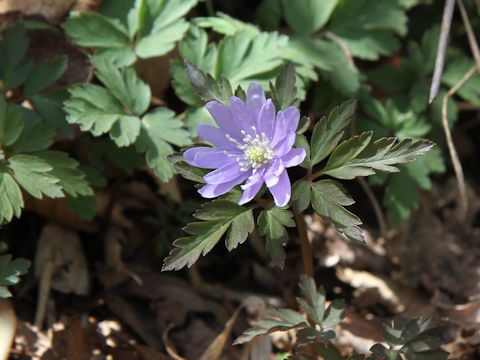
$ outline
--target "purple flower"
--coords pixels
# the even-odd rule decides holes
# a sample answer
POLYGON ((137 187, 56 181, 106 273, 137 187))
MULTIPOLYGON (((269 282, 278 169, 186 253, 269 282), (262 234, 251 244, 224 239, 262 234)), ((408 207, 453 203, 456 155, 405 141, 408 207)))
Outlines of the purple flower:
POLYGON ((306 153, 304 148, 292 148, 295 141, 297 128, 300 115, 298 109, 291 107, 277 113, 271 99, 267 99, 260 85, 252 83, 248 88, 246 104, 236 96, 232 97, 229 107, 217 101, 212 101, 206 104, 206 108, 217 123, 218 127, 201 123, 197 128, 199 136, 213 145, 213 147, 199 147, 188 149, 184 154, 185 160, 190 164, 197 167, 216 170, 210 172, 204 177, 206 184, 198 191, 204 198, 213 198, 226 193, 236 186, 242 183, 243 195, 239 203, 241 205, 251 201, 265 183, 272 195, 277 206, 284 206, 289 202, 291 195, 291 185, 286 168, 298 165, 304 160, 306 153))

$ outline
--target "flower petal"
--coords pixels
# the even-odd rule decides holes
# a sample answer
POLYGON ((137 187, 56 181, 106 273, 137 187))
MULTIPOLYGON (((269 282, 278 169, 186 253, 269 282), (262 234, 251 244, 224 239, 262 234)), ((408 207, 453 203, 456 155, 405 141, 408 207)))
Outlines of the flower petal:
POLYGON ((258 116, 257 121, 257 129, 258 129, 257 133, 265 133, 268 138, 271 139, 273 134, 274 124, 276 112, 275 114, 275 107, 271 99, 268 99, 263 105, 258 116))
POLYGON ((295 142, 296 138, 296 133, 292 133, 288 135, 274 146, 273 150, 276 156, 281 157, 282 157, 288 153, 292 148, 295 142))
POLYGON ((225 151, 214 147, 195 147, 187 150, 183 153, 183 157, 188 164, 201 168, 210 169, 215 169, 225 165, 225 163, 232 161, 232 158, 227 155, 225 151))
POLYGON ((239 98, 234 96, 231 99, 230 107, 236 124, 240 129, 245 131, 250 134, 253 134, 252 126, 253 127, 257 125, 256 120, 253 115, 248 109, 245 103, 239 98))
POLYGON ((242 189, 246 189, 252 186, 259 180, 261 180, 263 183, 263 175, 265 171, 265 168, 263 167, 259 169, 254 173, 252 173, 251 177, 250 175, 244 185, 241 186, 242 189))
POLYGON ((240 128, 235 124, 235 119, 231 110, 229 107, 217 101, 209 101, 205 106, 206 110, 207 109, 221 129, 227 134, 238 139, 241 139, 240 128))
POLYGON ((256 83, 251 83, 248 88, 247 93, 247 99, 246 103, 247 107, 252 113, 257 119, 262 107, 266 101, 265 93, 260 85, 256 83))
POLYGON ((282 162, 283 161, 278 158, 276 158, 272 164, 266 169, 265 174, 263 177, 265 182, 269 188, 270 187, 273 186, 278 183, 279 180, 279 176, 284 172, 285 168, 282 162))
POLYGON ((219 184, 207 184, 202 187, 198 191, 202 197, 207 198, 214 198, 224 194, 231 190, 234 187, 244 181, 247 178, 248 174, 247 172, 246 174, 227 182, 219 184))
POLYGON ((227 139, 227 134, 221 129, 212 125, 206 124, 200 124, 197 128, 197 132, 199 137, 206 141, 222 149, 237 150, 237 144, 232 141, 227 139))
POLYGON ((279 111, 276 118, 274 130, 271 143, 272 146, 275 146, 288 135, 295 132, 298 126, 299 121, 300 117, 300 113, 298 109, 294 107, 289 107, 283 111, 279 111))
POLYGON ((242 205, 252 200, 260 190, 263 184, 263 179, 259 178, 254 182, 251 183, 249 187, 244 189, 242 196, 239 202, 239 205, 242 205))
POLYGON ((234 160, 228 163, 217 169, 205 175, 204 178, 205 181, 210 184, 218 184, 225 183, 244 175, 247 173, 245 180, 248 176, 248 172, 240 170, 240 166, 237 161, 234 160))
POLYGON ((298 165, 302 163, 305 158, 306 154, 306 152, 304 148, 292 148, 291 150, 281 157, 281 159, 285 167, 290 167, 298 165))
POLYGON ((280 176, 278 182, 274 186, 268 187, 274 199, 276 205, 280 207, 287 205, 290 200, 291 196, 291 184, 286 170, 284 170, 280 176))

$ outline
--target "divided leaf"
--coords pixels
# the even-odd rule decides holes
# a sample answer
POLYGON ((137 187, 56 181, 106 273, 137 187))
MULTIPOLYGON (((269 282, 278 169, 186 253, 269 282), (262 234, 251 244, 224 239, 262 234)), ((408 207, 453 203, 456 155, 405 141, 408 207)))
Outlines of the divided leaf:
POLYGON ((287 62, 285 66, 281 70, 277 76, 275 82, 275 86, 270 82, 269 87, 270 85, 271 97, 277 110, 278 111, 283 110, 293 105, 296 101, 297 89, 295 85, 296 81, 295 67, 292 62, 287 62))
POLYGON ((311 183, 312 198, 311 200, 313 208, 317 214, 331 221, 335 226, 337 230, 352 239, 359 241, 364 241, 361 229, 358 227, 363 223, 356 215, 345 209, 345 207, 354 204, 354 200, 350 197, 341 185, 336 181, 328 179, 329 180, 321 180, 312 184, 311 183))
POLYGON ((30 266, 30 261, 20 258, 13 260, 11 255, 4 255, 0 257, 0 298, 10 297, 13 295, 7 290, 6 286, 13 285, 20 281, 19 276, 24 275, 28 270, 30 266))
POLYGON ((398 168, 393 165, 407 163, 428 152, 435 145, 431 142, 426 140, 415 140, 405 139, 399 142, 394 138, 384 138, 371 142, 372 134, 368 132, 352 138, 343 142, 335 148, 322 172, 320 173, 341 179, 353 179, 358 176, 368 176, 374 174, 376 170, 391 172, 398 172, 398 168))
POLYGON ((17 25, 9 28, 3 33, 3 40, 0 44, 0 78, 2 81, 3 92, 14 89, 23 84, 32 67, 32 62, 24 59, 29 47, 29 41, 27 37, 25 28, 21 25, 17 25))
POLYGON ((288 25, 299 34, 308 35, 313 34, 322 28, 326 24, 330 17, 339 0, 297 0, 293 1, 287 0, 283 0, 284 14, 288 25))
POLYGON ((22 194, 20 188, 13 178, 10 174, 0 169, 0 224, 4 222, 8 222, 12 220, 13 216, 18 218, 21 214, 21 210, 24 205, 22 194))
POLYGON ((312 166, 320 162, 328 156, 337 145, 344 135, 344 130, 350 122, 356 107, 356 100, 348 100, 338 107, 335 107, 329 114, 328 118, 324 117, 317 123, 314 129, 311 142, 311 166, 312 166))
POLYGON ((110 60, 117 65, 132 65, 138 58, 149 58, 164 55, 173 49, 176 42, 182 39, 188 28, 188 24, 183 17, 196 5, 197 0, 166 0, 161 2, 148 0, 136 0, 128 15, 127 24, 94 12, 72 13, 71 17, 62 25, 68 35, 73 38, 74 43, 79 46, 97 48, 95 56, 110 60))
POLYGON ((255 322, 253 327, 244 332, 240 337, 235 340, 234 345, 242 344, 250 341, 256 338, 256 337, 266 335, 278 331, 285 331, 299 327, 308 325, 303 315, 290 309, 269 309, 265 315, 265 316, 255 322))
POLYGON ((404 10, 397 2, 388 0, 378 0, 374 1, 366 0, 341 0, 335 9, 331 19, 330 30, 344 42, 354 56, 364 59, 371 60, 376 60, 381 56, 389 55, 398 49, 399 43, 395 35, 397 34, 402 35, 406 33, 407 17, 404 10))
POLYGON ((194 222, 187 225, 183 230, 191 236, 178 239, 174 242, 174 248, 164 262, 163 270, 178 270, 186 266, 190 267, 196 262, 201 255, 206 255, 220 240, 226 234, 226 246, 230 251, 246 240, 248 234, 253 230, 254 224, 252 208, 240 206, 232 201, 219 199, 204 204, 194 215, 201 222, 194 222))
POLYGON ((285 255, 286 257, 284 248, 288 241, 288 233, 285 227, 295 227, 295 224, 293 220, 293 214, 288 210, 281 209, 277 207, 273 207, 270 209, 263 210, 258 217, 257 222, 259 229, 260 235, 265 236, 267 241, 266 248, 274 263, 281 268, 284 268, 285 255))
POLYGON ((146 159, 147 163, 154 171, 157 176, 163 181, 169 180, 176 171, 167 157, 173 153, 173 149, 171 145, 182 146, 188 146, 191 142, 190 137, 188 132, 182 128, 183 124, 175 115, 171 110, 164 108, 158 108, 144 116, 141 122, 140 133, 135 143, 137 150, 146 153, 146 159))

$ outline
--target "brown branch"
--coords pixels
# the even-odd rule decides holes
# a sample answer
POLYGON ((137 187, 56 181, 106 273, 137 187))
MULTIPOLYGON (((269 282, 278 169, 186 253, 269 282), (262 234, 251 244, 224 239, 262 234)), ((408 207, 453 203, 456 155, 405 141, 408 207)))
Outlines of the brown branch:
POLYGON ((454 0, 446 0, 443 13, 441 28, 437 50, 434 73, 432 79, 429 97, 429 103, 431 104, 436 97, 439 89, 444 66, 445 55, 448 41, 454 8, 454 0))
POLYGON ((464 5, 463 0, 457 0, 457 4, 459 8, 464 25, 466 30, 470 48, 473 56, 475 60, 478 71, 480 71, 480 52, 476 38, 473 31, 464 5))
POLYGON ((309 276, 313 278, 314 276, 313 256, 310 242, 308 238, 304 216, 298 209, 297 204, 293 203, 292 207, 297 227, 297 229, 301 245, 302 255, 302 260, 304 268, 304 273, 309 276))

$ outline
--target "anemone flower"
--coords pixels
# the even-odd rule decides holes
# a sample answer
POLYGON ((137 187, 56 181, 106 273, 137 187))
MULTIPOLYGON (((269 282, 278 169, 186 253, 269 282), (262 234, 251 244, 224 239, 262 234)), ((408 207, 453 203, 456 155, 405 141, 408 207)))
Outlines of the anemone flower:
POLYGON ((248 87, 246 103, 237 97, 233 96, 228 106, 216 101, 210 101, 205 106, 214 119, 218 127, 212 125, 202 124, 198 126, 197 130, 199 137, 213 145, 213 147, 195 147, 185 151, 184 156, 186 162, 196 167, 214 170, 205 175, 204 179, 206 183, 198 192, 205 198, 214 198, 226 193, 236 186, 243 183, 241 187, 243 194, 239 204, 244 204, 252 200, 265 183, 272 195, 277 206, 286 206, 291 198, 291 184, 286 168, 298 165, 304 160, 306 153, 304 148, 293 148, 300 116, 298 108, 290 107, 277 113, 271 99, 266 99, 265 94, 260 85, 253 83, 248 87))

